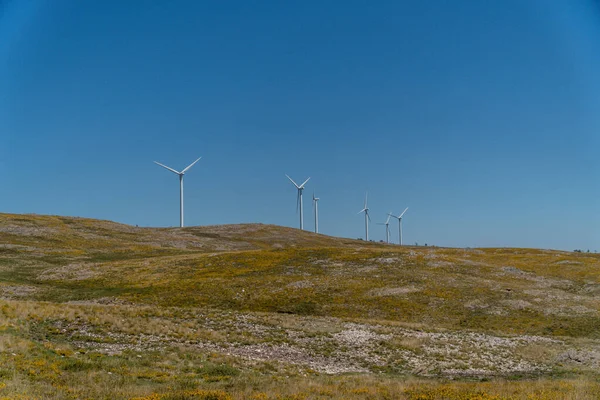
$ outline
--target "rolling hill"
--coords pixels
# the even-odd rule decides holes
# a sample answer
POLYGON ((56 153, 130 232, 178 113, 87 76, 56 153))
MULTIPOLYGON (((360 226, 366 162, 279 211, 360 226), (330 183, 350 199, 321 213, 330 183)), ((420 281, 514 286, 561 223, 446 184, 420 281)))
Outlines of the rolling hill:
POLYGON ((399 246, 330 237, 273 225, 250 224, 179 228, 139 228, 106 221, 54 216, 0 214, 0 398, 165 398, 258 398, 363 398, 600 398, 600 255, 531 249, 464 249, 399 246))

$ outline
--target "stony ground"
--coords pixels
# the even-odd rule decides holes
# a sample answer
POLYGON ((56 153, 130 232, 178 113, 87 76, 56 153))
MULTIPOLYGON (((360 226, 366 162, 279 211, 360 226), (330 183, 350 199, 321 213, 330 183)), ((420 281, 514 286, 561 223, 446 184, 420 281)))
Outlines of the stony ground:
POLYGON ((251 224, 179 229, 136 228, 105 221, 43 216, 0 215, 0 397, 19 398, 220 398, 349 398, 471 398, 484 389, 493 398, 595 398, 600 367, 600 259, 598 255, 527 249, 454 249, 394 246, 328 237, 281 227, 251 224), (470 380, 497 382, 496 390, 482 384, 471 387, 470 380), (427 390, 415 390, 414 379, 423 379, 427 390), (555 388, 546 394, 535 381, 555 388), (276 385, 279 379, 293 380, 294 385, 276 385))

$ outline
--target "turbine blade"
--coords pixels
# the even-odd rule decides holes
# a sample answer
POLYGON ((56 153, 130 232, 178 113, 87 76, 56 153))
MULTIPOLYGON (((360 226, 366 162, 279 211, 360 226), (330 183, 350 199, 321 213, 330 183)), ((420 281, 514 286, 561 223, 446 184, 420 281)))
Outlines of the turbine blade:
POLYGON ((304 186, 311 178, 310 177, 304 181, 299 187, 299 188, 303 188, 304 186))
POLYGON ((365 208, 363 209, 356 214, 359 214, 366 211, 368 209, 365 208))
POLYGON ((400 214, 399 218, 401 218, 408 209, 408 207, 400 214))
POLYGON ((366 192, 365 199, 364 207, 366 210, 367 206, 368 192, 366 192))
POLYGON ((388 217, 385 223, 386 225, 389 224, 389 221, 391 217, 391 214, 388 214, 388 217))
POLYGON ((299 188, 299 187, 296 183, 296 182, 291 179, 293 178, 290 178, 286 173, 285 176, 297 187, 295 188, 299 188))
POLYGON ((300 200, 300 191, 298 191, 297 198, 296 208, 296 212, 297 214, 299 210, 300 200))
POLYGON ((155 161, 153 162, 160 166, 167 169, 168 170, 169 170, 174 173, 179 175, 181 174, 180 172, 173 169, 167 166, 162 164, 155 161))
POLYGON ((203 157, 200 157, 191 164, 184 169, 181 173, 185 173, 187 171, 203 157))

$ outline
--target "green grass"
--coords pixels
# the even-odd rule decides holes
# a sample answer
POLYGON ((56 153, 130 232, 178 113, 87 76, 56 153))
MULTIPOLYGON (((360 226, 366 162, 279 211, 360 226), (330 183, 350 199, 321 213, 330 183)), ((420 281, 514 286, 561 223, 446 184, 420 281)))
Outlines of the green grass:
MULTIPOLYGON (((343 248, 289 248, 273 250, 255 250, 214 255, 187 255, 181 259, 171 257, 143 259, 143 265, 135 260, 120 260, 105 264, 100 277, 70 282, 52 281, 49 286, 58 289, 64 288, 83 297, 117 296, 131 302, 166 307, 214 307, 239 311, 281 312, 305 315, 327 315, 346 318, 365 318, 421 323, 435 320, 437 326, 455 329, 466 329, 517 334, 536 334, 583 337, 598 337, 599 316, 597 312, 574 315, 569 312, 548 314, 545 305, 556 306, 548 299, 534 300, 527 291, 532 285, 520 276, 503 275, 501 268, 512 256, 507 255, 496 264, 481 266, 465 265, 446 249, 443 259, 453 263, 451 267, 436 267, 419 257, 408 257, 406 252, 415 250, 392 250, 366 249, 356 253, 343 248), (397 295, 373 295, 379 290, 416 286, 415 292, 397 295), (505 304, 518 301, 527 302, 533 306, 523 309, 512 309, 505 304), (463 305, 485 298, 486 308, 468 308, 463 305), (398 259, 395 263, 381 264, 378 260, 386 257, 398 259), (499 312, 489 312, 495 306, 499 312)), ((598 278, 592 267, 586 273, 580 268, 564 272, 560 279, 569 279, 574 287, 598 278)), ((570 287, 560 291, 563 296, 572 296, 562 301, 563 306, 576 307, 580 296, 570 287)), ((545 274, 547 269, 533 268, 538 279, 556 279, 554 274, 545 274)), ((589 295, 586 303, 591 310, 598 310, 598 300, 589 295)), ((510 260, 513 264, 522 265, 522 260, 510 260)), ((51 300, 51 290, 43 298, 51 300)), ((537 261, 547 262, 546 258, 537 261)))
POLYGON ((74 399, 79 398, 236 398, 275 399, 390 398, 411 399, 598 398, 600 379, 592 361, 577 362, 560 356, 570 350, 594 355, 600 348, 600 255, 526 249, 456 249, 395 246, 329 237, 282 227, 252 224, 174 229, 136 228, 105 221, 49 216, 19 216, 0 213, 0 342, 0 398, 74 399), (486 377, 471 375, 469 379, 488 379, 492 382, 448 381, 447 369, 471 369, 467 355, 480 356, 483 367, 494 373, 486 377), (513 357, 516 362, 545 364, 549 367, 538 372, 494 371, 494 363, 486 364, 486 357, 513 357), (500 348, 466 340, 476 333, 503 340, 536 334, 556 342, 510 344, 500 348), (324 366, 351 366, 357 372, 328 375, 318 371, 324 366), (366 337, 358 347, 342 338, 355 332, 366 337), (423 367, 413 367, 413 360, 423 360, 423 367))

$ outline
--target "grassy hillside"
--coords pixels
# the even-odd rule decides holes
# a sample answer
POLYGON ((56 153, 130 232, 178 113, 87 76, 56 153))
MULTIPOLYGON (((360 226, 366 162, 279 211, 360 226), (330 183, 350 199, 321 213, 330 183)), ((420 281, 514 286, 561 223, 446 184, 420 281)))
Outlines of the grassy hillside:
POLYGON ((600 256, 593 254, 525 249, 454 249, 423 247, 404 247, 329 237, 277 226, 254 224, 182 228, 138 228, 105 221, 62 217, 0 214, 0 397, 13 398, 275 398, 600 398, 600 256))

